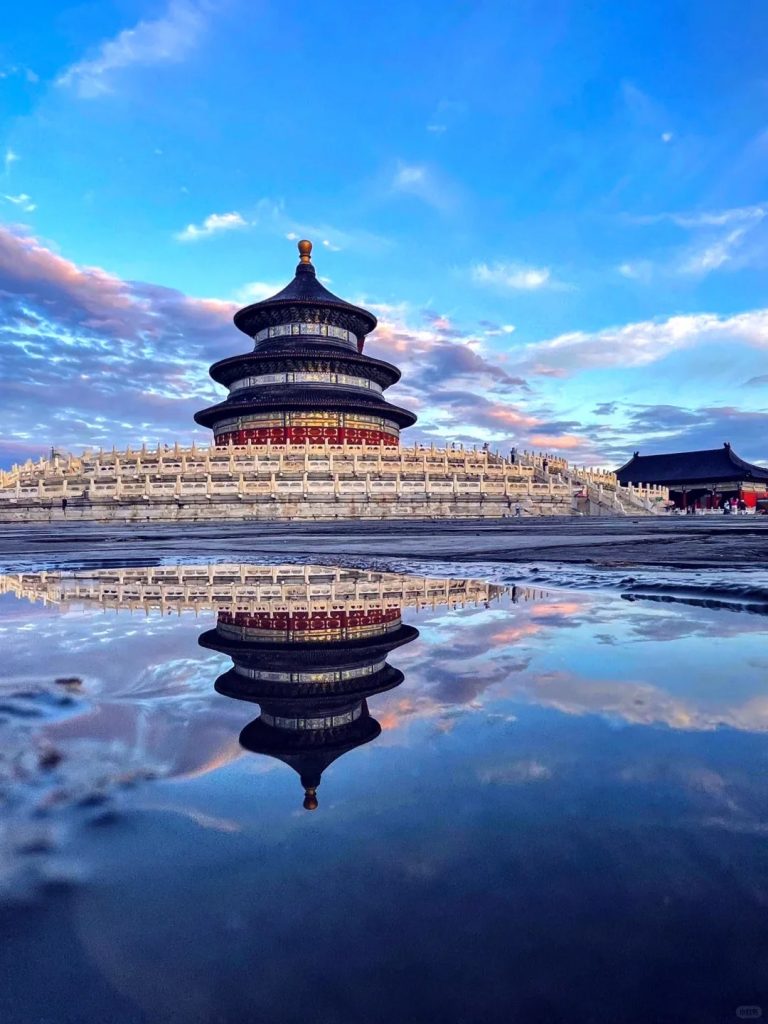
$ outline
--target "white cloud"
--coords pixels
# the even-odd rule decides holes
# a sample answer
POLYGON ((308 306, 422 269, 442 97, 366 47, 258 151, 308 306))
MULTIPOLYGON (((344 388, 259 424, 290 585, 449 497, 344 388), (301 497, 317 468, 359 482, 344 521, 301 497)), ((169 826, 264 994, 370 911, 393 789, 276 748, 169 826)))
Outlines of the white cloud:
POLYGON ((294 231, 290 231, 284 235, 287 240, 294 241, 299 240, 299 235, 294 231))
POLYGON ((731 261, 748 230, 745 226, 734 229, 721 238, 715 240, 693 252, 684 260, 679 269, 682 274, 704 274, 720 268, 725 264, 731 261))
POLYGON ((35 83, 39 81, 39 77, 32 69, 22 65, 10 65, 0 70, 0 79, 4 79, 16 75, 22 76, 30 83, 35 83))
POLYGON ((734 223, 755 222, 761 221, 768 212, 768 207, 760 204, 750 206, 733 208, 716 211, 703 211, 686 214, 669 214, 670 219, 679 226, 689 228, 726 226, 734 223))
POLYGON ((534 267, 516 263, 496 263, 492 265, 483 262, 475 264, 470 268, 470 276, 473 283, 508 290, 535 290, 553 284, 549 268, 534 267))
POLYGON ((95 57, 72 64, 56 80, 56 85, 74 89, 81 98, 93 98, 112 92, 112 72, 135 65, 148 66, 163 63, 171 63, 181 61, 197 43, 203 31, 204 23, 200 8, 183 0, 172 0, 165 15, 159 19, 139 22, 135 27, 121 31, 115 38, 103 43, 95 57))
POLYGON ((691 232, 691 241, 683 246, 674 247, 668 254, 654 263, 648 260, 626 261, 616 268, 621 275, 636 280, 649 281, 659 272, 667 276, 671 274, 689 275, 703 275, 723 268, 730 264, 729 269, 745 267, 756 260, 761 264, 764 260, 765 247, 763 243, 753 244, 747 249, 744 243, 761 232, 763 223, 768 214, 768 204, 755 204, 750 206, 683 212, 665 212, 628 218, 630 223, 645 226, 663 224, 671 224, 691 232))
POLYGON ((245 227, 248 223, 237 211, 223 214, 212 214, 205 218, 201 225, 190 224, 174 236, 180 241, 194 241, 224 231, 245 227))
POLYGON ((32 212, 38 207, 31 201, 31 197, 23 192, 21 194, 15 195, 6 194, 2 197, 7 201, 19 207, 25 212, 32 212))
POLYGON ((642 225, 649 225, 667 222, 680 227, 692 229, 706 227, 723 227, 734 223, 759 222, 768 214, 768 204, 755 204, 754 205, 716 210, 706 210, 682 212, 663 212, 655 214, 628 217, 631 223, 642 225))
POLYGON ((413 165, 400 165, 393 178, 393 188, 405 191, 412 191, 416 187, 421 187, 427 180, 427 171, 425 167, 413 165))
POLYGON ((436 172, 425 165, 399 162, 390 182, 390 193, 412 196, 442 212, 450 211, 457 205, 458 199, 456 189, 436 172))
POLYGON ((464 103, 444 99, 439 101, 426 126, 426 130, 433 134, 439 135, 445 133, 454 122, 459 117, 466 111, 466 106, 464 103))
POLYGON ((337 252, 341 251, 341 247, 333 244, 327 239, 322 240, 322 244, 328 251, 333 252, 337 252))
POLYGON ((285 286, 285 282, 281 283, 274 283, 255 281, 245 285, 236 292, 235 297, 236 301, 247 304, 261 301, 272 296, 281 290, 285 286))
POLYGON ((7 148, 4 157, 4 172, 7 176, 12 165, 20 159, 17 153, 10 148, 7 148))
POLYGON ((666 131, 661 134, 661 140, 665 143, 671 142, 674 137, 673 132, 666 131))
POLYGON ((739 344, 768 351, 768 307, 727 317, 706 313, 676 316, 660 321, 642 321, 591 332, 575 331, 547 340, 529 344, 514 351, 518 358, 517 370, 548 374, 553 370, 563 375, 592 369, 615 368, 627 369, 652 364, 677 351, 713 343, 739 344))
POLYGON ((653 267, 652 262, 645 260, 630 262, 625 262, 619 265, 616 269, 620 275, 630 280, 645 281, 649 280, 653 272, 653 267))

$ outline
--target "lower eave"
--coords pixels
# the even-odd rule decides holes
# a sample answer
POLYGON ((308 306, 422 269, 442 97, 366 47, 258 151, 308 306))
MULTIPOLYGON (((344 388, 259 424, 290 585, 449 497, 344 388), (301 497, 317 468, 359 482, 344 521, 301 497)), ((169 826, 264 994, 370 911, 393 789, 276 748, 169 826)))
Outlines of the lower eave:
POLYGON ((401 428, 413 425, 417 418, 413 413, 373 396, 361 396, 341 390, 321 388, 314 389, 302 388, 290 393, 275 394, 272 389, 259 388, 260 395, 250 391, 241 398, 229 399, 196 413, 193 417, 197 423, 210 429, 222 419, 254 413, 272 411, 297 411, 313 409, 323 410, 336 409, 342 412, 354 412, 383 416, 396 422, 401 428))

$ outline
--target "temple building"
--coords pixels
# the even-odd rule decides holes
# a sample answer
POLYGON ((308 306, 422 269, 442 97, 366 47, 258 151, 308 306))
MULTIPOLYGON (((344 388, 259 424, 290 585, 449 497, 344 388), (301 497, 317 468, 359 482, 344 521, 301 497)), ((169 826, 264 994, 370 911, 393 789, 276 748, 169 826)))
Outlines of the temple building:
POLYGON ((768 498, 768 469, 751 464, 740 458, 727 442, 717 449, 643 456, 636 451, 631 460, 615 472, 618 482, 624 486, 650 485, 668 488, 670 498, 678 507, 717 508, 727 499, 743 499, 748 507, 754 507, 759 499, 768 498))
POLYGON ((318 281, 311 260, 312 243, 304 239, 298 243, 300 258, 293 280, 275 296, 243 308, 233 317, 236 326, 255 341, 252 352, 223 359, 209 368, 212 379, 230 389, 226 400, 195 415, 196 422, 213 430, 216 445, 274 444, 339 443, 398 446, 400 429, 415 423, 415 415, 386 401, 382 392, 401 378, 399 370, 390 363, 368 357, 363 352, 366 336, 377 326, 377 319, 369 312, 335 296, 318 281))
POLYGON ((73 453, 58 452, 0 471, 0 523, 87 521, 116 523, 204 521, 427 520, 479 519, 553 515, 656 515, 665 508, 669 492, 645 479, 643 487, 624 487, 611 472, 573 466, 552 454, 516 450, 513 458, 487 443, 466 447, 460 442, 401 444, 401 430, 415 423, 416 415, 385 399, 385 391, 400 379, 400 371, 389 362, 364 354, 366 339, 378 324, 373 314, 332 294, 316 277, 309 240, 299 242, 300 259, 293 280, 275 296, 237 311, 234 324, 254 341, 252 351, 220 360, 210 368, 211 377, 230 392, 222 401, 195 414, 195 422, 213 431, 212 445, 182 445, 173 439, 73 453))

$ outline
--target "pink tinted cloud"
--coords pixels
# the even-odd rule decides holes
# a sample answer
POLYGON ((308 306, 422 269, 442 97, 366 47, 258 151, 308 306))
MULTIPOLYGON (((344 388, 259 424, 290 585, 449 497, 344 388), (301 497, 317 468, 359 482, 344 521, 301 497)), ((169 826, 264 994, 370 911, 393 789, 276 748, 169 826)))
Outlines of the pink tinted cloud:
POLYGON ((532 434, 529 441, 538 448, 545 449, 552 451, 573 451, 584 447, 588 442, 583 438, 578 437, 574 435, 562 435, 532 434))

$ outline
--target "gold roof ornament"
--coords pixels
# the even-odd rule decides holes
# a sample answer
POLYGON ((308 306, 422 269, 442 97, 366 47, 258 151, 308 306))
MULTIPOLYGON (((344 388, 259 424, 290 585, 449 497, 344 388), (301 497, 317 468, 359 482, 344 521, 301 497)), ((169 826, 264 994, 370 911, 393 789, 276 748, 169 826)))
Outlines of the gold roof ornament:
POLYGON ((298 248, 300 255, 300 262, 306 264, 311 262, 312 242, 308 240, 304 239, 298 242, 298 248))

